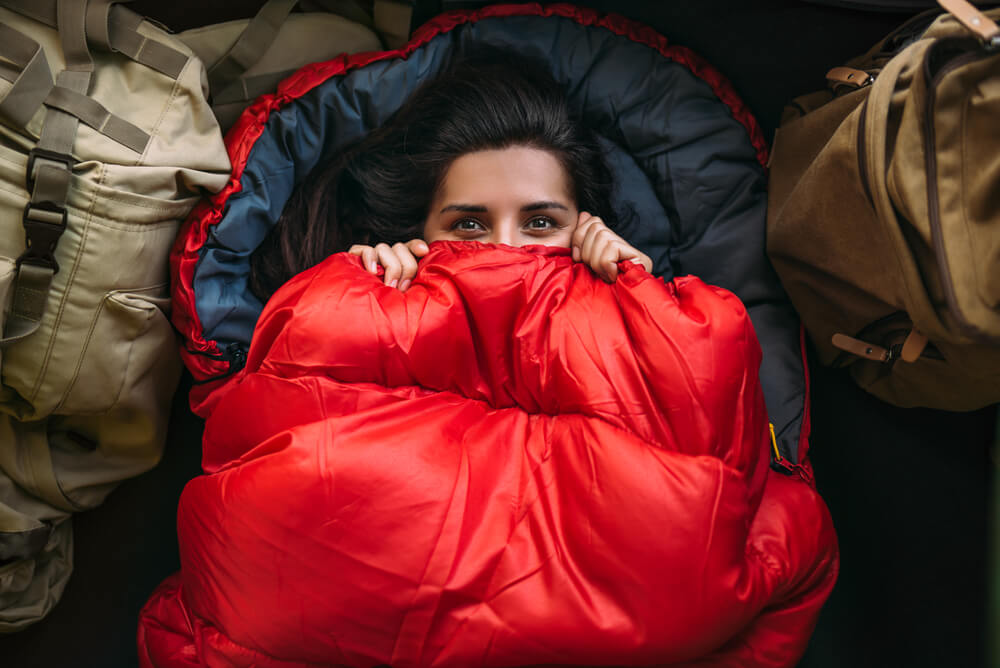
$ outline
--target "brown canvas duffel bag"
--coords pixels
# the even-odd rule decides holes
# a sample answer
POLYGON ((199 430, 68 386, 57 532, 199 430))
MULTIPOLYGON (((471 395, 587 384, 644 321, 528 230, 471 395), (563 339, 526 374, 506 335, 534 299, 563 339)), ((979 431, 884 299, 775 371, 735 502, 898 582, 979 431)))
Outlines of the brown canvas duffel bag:
POLYGON ((939 0, 949 13, 917 16, 858 59, 828 72, 829 89, 795 99, 786 110, 774 142, 769 191, 768 252, 813 341, 821 364, 848 367, 853 378, 870 393, 896 405, 970 410, 1000 401, 1000 27, 1000 9, 982 12, 963 0, 939 0))

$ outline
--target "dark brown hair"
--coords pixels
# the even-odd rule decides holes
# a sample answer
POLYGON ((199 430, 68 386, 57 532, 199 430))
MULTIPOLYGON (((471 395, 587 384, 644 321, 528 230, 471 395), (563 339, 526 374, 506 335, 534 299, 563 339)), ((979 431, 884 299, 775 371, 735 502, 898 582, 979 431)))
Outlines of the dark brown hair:
POLYGON ((278 287, 294 275, 355 244, 395 243, 421 237, 430 204, 452 162, 462 155, 477 151, 523 145, 551 152, 564 167, 572 185, 577 207, 599 216, 612 228, 617 221, 611 205, 612 175, 592 130, 571 115, 564 90, 557 84, 543 63, 492 49, 459 58, 451 67, 416 90, 391 119, 359 142, 341 152, 335 160, 317 167, 294 191, 275 227, 251 257, 250 289, 265 302, 278 287))

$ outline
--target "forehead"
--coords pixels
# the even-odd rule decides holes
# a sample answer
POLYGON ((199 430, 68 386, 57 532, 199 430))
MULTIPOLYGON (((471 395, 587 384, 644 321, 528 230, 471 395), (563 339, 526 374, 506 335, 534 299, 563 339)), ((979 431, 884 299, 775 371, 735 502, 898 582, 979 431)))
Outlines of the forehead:
POLYGON ((552 200, 572 204, 570 180, 562 164, 552 153, 540 149, 522 146, 515 146, 502 149, 478 151, 461 156, 454 161, 446 172, 442 185, 434 200, 438 203, 447 204, 459 202, 466 204, 487 204, 513 198, 522 201, 535 201, 552 200))

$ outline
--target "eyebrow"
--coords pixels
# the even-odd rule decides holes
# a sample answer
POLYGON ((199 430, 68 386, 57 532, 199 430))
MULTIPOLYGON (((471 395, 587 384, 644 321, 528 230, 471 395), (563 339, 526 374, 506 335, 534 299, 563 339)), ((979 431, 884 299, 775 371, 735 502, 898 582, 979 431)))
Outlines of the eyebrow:
MULTIPOLYGON (((561 203, 554 201, 539 201, 524 205, 520 210, 526 212, 549 209, 569 210, 567 206, 561 203)), ((474 213, 483 213, 487 212, 487 208, 482 205, 460 204, 454 204, 444 207, 440 212, 441 214, 451 211, 474 213)))

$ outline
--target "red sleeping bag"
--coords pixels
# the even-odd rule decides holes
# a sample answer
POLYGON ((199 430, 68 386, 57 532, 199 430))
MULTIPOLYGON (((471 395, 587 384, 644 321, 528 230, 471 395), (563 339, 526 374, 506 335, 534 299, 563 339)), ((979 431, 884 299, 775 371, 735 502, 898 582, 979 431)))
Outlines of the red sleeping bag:
POLYGON ((467 243, 434 243, 407 294, 384 286, 352 256, 339 254, 293 279, 271 299, 257 324, 245 369, 219 390, 203 438, 205 474, 187 484, 178 516, 182 571, 159 587, 141 614, 139 640, 142 666, 364 666, 659 665, 787 666, 800 657, 837 571, 836 540, 827 510, 809 481, 770 470, 768 422, 758 376, 761 351, 741 301, 690 276, 667 283, 626 262, 616 283, 605 284, 561 248, 515 248, 467 243))

